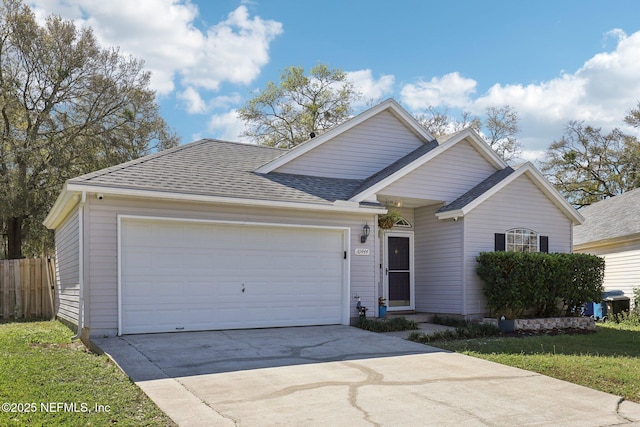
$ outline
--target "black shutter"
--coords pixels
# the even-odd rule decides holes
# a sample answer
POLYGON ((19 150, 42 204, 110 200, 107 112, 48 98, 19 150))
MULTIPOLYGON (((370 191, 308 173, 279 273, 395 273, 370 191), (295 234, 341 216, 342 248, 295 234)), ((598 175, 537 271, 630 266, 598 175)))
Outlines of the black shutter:
POLYGON ((506 235, 502 233, 495 233, 494 238, 494 250, 497 251, 505 251, 506 249, 506 235))
POLYGON ((539 237, 540 241, 540 252, 547 253, 549 252, 549 237, 547 236, 541 236, 539 237))

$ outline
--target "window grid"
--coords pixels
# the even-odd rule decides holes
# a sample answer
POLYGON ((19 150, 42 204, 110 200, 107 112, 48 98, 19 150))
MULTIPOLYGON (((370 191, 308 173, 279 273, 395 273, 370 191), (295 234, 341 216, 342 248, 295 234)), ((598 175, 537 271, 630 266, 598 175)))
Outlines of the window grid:
POLYGON ((412 227, 410 223, 403 217, 400 217, 394 224, 395 227, 405 227, 409 228, 412 227))
POLYGON ((507 240, 506 249, 507 251, 522 252, 538 252, 538 233, 532 230, 523 228, 514 229, 508 230, 506 234, 507 240))

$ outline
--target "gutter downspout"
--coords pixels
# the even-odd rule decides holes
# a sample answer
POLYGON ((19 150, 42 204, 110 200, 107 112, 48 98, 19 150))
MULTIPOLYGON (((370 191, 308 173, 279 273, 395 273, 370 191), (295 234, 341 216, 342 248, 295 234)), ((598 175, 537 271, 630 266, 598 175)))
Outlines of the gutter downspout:
POLYGON ((82 190, 81 198, 78 207, 78 233, 79 249, 78 247, 79 255, 79 268, 78 272, 79 288, 78 315, 77 334, 71 339, 81 339, 83 326, 84 308, 84 207, 86 200, 86 192, 82 190))

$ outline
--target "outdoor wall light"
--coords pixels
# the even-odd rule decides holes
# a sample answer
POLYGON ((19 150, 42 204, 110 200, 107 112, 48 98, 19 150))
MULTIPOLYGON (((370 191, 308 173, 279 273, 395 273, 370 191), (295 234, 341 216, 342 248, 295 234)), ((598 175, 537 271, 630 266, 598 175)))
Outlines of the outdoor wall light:
POLYGON ((363 233, 361 236, 361 243, 365 243, 370 233, 370 226, 367 225, 369 224, 365 224, 365 225, 363 228, 363 233))

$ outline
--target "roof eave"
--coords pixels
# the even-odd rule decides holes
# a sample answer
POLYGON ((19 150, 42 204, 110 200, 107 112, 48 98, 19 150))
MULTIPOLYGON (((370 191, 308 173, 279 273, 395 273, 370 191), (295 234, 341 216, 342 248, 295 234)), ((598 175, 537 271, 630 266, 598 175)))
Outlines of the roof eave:
POLYGON ((524 169, 523 173, 527 173, 531 177, 538 187, 542 189, 544 193, 548 196, 557 207, 564 212, 567 217, 571 219, 573 225, 579 225, 584 223, 585 219, 552 185, 535 167, 532 163, 528 162, 520 168, 524 169))
POLYGON ((111 195, 115 196, 159 199, 177 201, 185 201, 235 205, 261 207, 269 207, 304 210, 327 211, 350 213, 380 213, 383 207, 367 206, 361 206, 358 202, 339 200, 333 202, 319 203, 282 201, 263 199, 254 199, 198 194, 139 189, 132 188, 73 183, 69 182, 65 191, 78 194, 83 191, 90 193, 100 193, 106 196, 111 195))
POLYGON ((573 247, 574 251, 583 251, 591 249, 619 244, 624 244, 636 242, 640 242, 640 233, 635 233, 627 235, 592 241, 576 244, 575 243, 573 247))
POLYGON ((441 220, 450 219, 457 220, 460 218, 464 217, 466 213, 464 209, 455 209, 457 210, 453 210, 441 212, 436 213, 436 215, 437 219, 441 220))
POLYGON ((443 142, 443 144, 452 143, 454 144, 468 138, 475 142, 475 146, 483 157, 498 170, 505 169, 509 164, 493 150, 489 145, 476 131, 471 128, 466 128, 453 137, 443 142))
POLYGON ((43 225, 49 229, 55 229, 63 222, 79 201, 78 192, 70 191, 68 188, 68 183, 64 183, 62 190, 43 222, 43 225))

